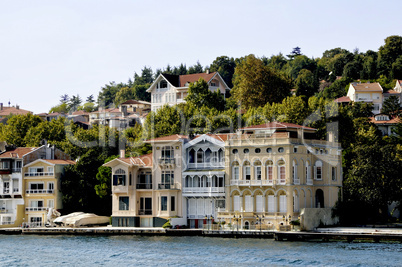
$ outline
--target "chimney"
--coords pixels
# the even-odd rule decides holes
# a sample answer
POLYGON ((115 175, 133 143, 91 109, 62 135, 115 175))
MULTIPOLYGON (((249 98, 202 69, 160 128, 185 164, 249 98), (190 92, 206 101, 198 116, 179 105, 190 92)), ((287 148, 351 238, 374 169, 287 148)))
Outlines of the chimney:
POLYGON ((19 109, 19 105, 16 105, 16 109, 19 109))
POLYGON ((0 103, 0 110, 3 110, 3 103, 0 103))
POLYGON ((207 69, 206 72, 206 74, 209 74, 209 69, 207 69))
POLYGON ((125 149, 121 149, 120 152, 120 158, 125 158, 125 149))

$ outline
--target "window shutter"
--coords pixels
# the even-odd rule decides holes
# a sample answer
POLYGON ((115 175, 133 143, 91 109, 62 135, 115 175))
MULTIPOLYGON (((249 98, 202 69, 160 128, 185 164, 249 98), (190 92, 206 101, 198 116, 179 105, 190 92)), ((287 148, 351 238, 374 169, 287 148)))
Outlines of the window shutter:
POLYGON ((256 198, 256 212, 263 212, 263 196, 261 195, 257 195, 256 198))

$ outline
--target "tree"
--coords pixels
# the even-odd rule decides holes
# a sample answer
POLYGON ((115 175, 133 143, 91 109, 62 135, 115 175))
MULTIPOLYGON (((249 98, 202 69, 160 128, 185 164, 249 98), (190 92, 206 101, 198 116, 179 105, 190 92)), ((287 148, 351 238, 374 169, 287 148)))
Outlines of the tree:
POLYGON ((86 102, 90 103, 94 103, 95 102, 94 97, 92 94, 91 95, 87 97, 86 102))
POLYGON ((401 113, 401 105, 399 102, 399 97, 397 96, 390 96, 389 98, 385 99, 383 104, 381 112, 390 115, 397 115, 401 113))
POLYGON ((302 95, 308 98, 308 97, 312 96, 316 91, 317 93, 318 86, 318 82, 312 72, 306 69, 302 69, 297 77, 295 81, 296 87, 296 95, 298 96, 302 96, 302 95))
POLYGON ((62 99, 60 99, 60 103, 63 104, 64 104, 68 103, 69 99, 69 98, 68 94, 65 94, 59 97, 62 99))
POLYGON ((351 78, 355 80, 360 78, 361 75, 360 74, 362 67, 360 63, 355 61, 352 61, 348 63, 344 66, 342 77, 347 77, 351 78))
POLYGON ((188 73, 188 74, 192 74, 201 73, 203 72, 203 68, 199 61, 196 61, 198 62, 194 65, 190 67, 189 66, 188 73))
POLYGON ((164 105, 155 112, 151 112, 146 118, 144 127, 145 129, 145 138, 148 139, 171 135, 174 134, 178 134, 182 132, 182 121, 184 124, 185 119, 176 105, 172 107, 168 105, 164 105))
POLYGON ((131 99, 135 99, 135 94, 132 88, 126 87, 122 87, 119 92, 116 93, 116 96, 114 102, 116 106, 120 106, 120 104, 126 101, 131 99))
POLYGON ((66 114, 69 112, 69 107, 67 103, 61 103, 61 104, 54 106, 49 110, 49 113, 53 113, 55 112, 59 113, 66 114))
POLYGON ((377 62, 374 56, 365 56, 363 62, 361 73, 361 78, 364 79, 373 79, 377 78, 377 66, 376 68, 377 62))
POLYGON ((101 89, 98 96, 97 101, 98 106, 108 108, 106 107, 110 107, 114 105, 113 103, 115 99, 117 93, 122 87, 126 87, 126 85, 122 83, 117 84, 113 81, 108 84, 105 84, 101 89))
POLYGON ((391 77, 395 79, 401 79, 402 77, 402 55, 398 57, 394 63, 392 63, 391 72, 391 77))
POLYGON ((290 77, 295 80, 302 69, 306 69, 309 70, 314 73, 317 67, 316 62, 304 55, 294 56, 293 60, 288 61, 284 68, 285 73, 290 77))
POLYGON ((385 44, 379 48, 378 55, 378 67, 377 65, 379 75, 384 74, 382 75, 388 76, 392 68, 392 64, 396 61, 398 57, 402 55, 402 36, 393 35, 395 36, 390 36, 385 39, 385 44))
POLYGON ((209 90, 208 84, 202 77, 196 82, 190 84, 188 91, 188 95, 185 100, 189 103, 191 103, 198 108, 205 106, 210 108, 215 107, 215 108, 223 110, 225 105, 223 96, 218 90, 214 93, 209 90))
MULTIPOLYGON (((110 196, 111 196, 112 192, 111 191, 111 177, 112 175, 111 168, 103 166, 98 167, 98 172, 96 175, 96 179, 97 179, 99 183, 95 185, 95 191, 97 195, 101 198, 107 198, 111 200, 110 196)), ((106 163, 114 159, 118 158, 118 156, 111 156, 106 159, 104 163, 106 163)))
POLYGON ((15 115, 9 118, 6 126, 2 130, 0 137, 1 142, 6 140, 7 144, 14 145, 18 147, 25 147, 27 144, 25 137, 28 131, 32 128, 37 126, 44 121, 38 116, 30 114, 25 115, 15 115))
POLYGON ((228 86, 230 88, 234 87, 232 81, 235 70, 236 64, 234 59, 226 56, 220 56, 222 57, 217 57, 210 66, 209 68, 211 72, 219 72, 220 75, 228 86))
POLYGON ((237 101, 241 103, 242 107, 247 109, 253 107, 263 106, 267 103, 278 102, 282 101, 284 98, 290 94, 291 85, 291 81, 270 67, 264 65, 262 61, 253 55, 249 55, 239 62, 235 70, 234 79, 234 86, 232 90, 232 95, 237 101))
POLYGON ((70 99, 68 104, 69 110, 73 110, 78 108, 78 107, 82 102, 82 101, 79 95, 78 94, 75 96, 73 95, 70 99))
POLYGON ((302 55, 301 50, 301 48, 299 47, 295 47, 290 54, 291 55, 287 55, 288 58, 293 59, 298 56, 302 55))

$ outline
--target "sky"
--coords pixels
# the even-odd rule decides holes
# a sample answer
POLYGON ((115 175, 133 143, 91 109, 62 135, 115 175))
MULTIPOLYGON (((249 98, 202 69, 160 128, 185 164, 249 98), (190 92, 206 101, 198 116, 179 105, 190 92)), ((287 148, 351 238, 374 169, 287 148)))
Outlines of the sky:
POLYGON ((8 102, 35 113, 49 112, 52 106, 59 104, 61 94, 78 95, 84 100, 92 94, 96 99, 102 87, 110 82, 126 82, 146 66, 153 69, 164 68, 168 65, 177 66, 183 63, 188 67, 199 62, 204 66, 209 65, 219 56, 240 57, 250 54, 267 57, 281 53, 289 54, 295 46, 301 47, 301 52, 307 56, 317 58, 326 50, 339 47, 353 51, 356 47, 362 52, 369 50, 377 51, 389 35, 402 35, 402 29, 399 12, 402 8, 402 0, 392 0, 384 2, 367 0, 311 1, 275 1, 239 0, 225 1, 181 1, 93 0, 45 1, 0 0, 0 102, 8 107, 8 102))

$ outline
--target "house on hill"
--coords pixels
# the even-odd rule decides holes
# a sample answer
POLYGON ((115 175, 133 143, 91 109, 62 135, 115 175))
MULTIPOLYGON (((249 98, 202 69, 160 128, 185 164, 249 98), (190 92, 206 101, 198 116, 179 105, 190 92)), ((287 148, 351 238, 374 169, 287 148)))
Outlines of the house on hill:
POLYGON ((383 89, 379 83, 355 83, 350 84, 347 94, 351 101, 356 102, 364 102, 373 104, 373 114, 379 114, 382 107, 383 101, 383 89))
POLYGON ((202 73, 182 75, 161 74, 157 77, 153 83, 147 90, 151 95, 151 110, 155 111, 162 107, 163 105, 167 104, 173 106, 173 105, 185 102, 185 98, 187 97, 189 85, 197 81, 202 78, 208 83, 209 89, 214 92, 218 89, 224 96, 230 89, 222 78, 217 71, 212 73, 206 72, 207 73, 202 73))

